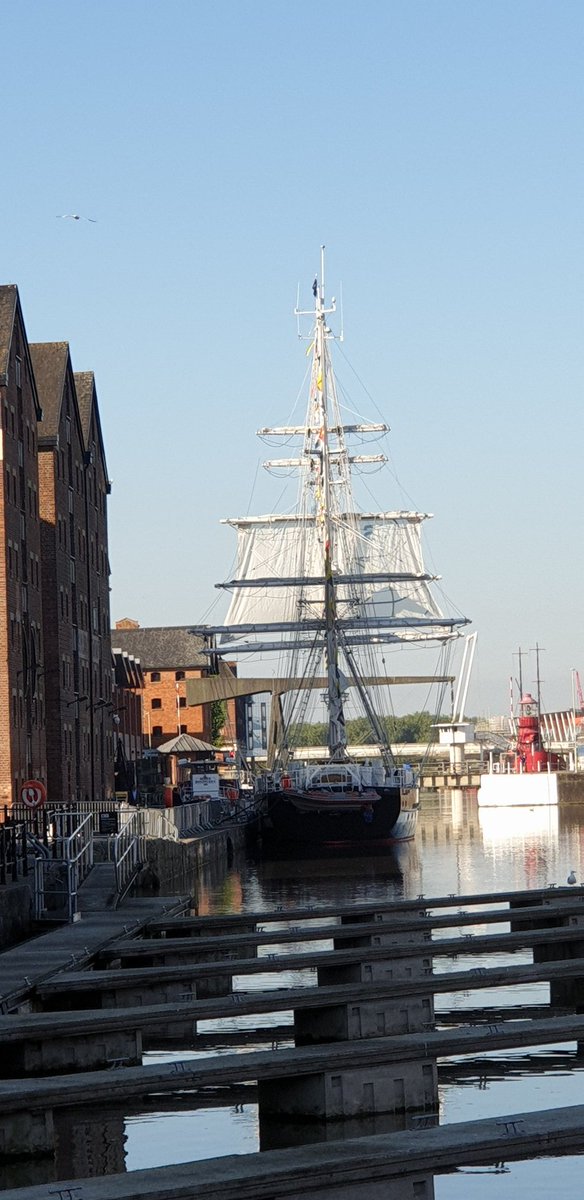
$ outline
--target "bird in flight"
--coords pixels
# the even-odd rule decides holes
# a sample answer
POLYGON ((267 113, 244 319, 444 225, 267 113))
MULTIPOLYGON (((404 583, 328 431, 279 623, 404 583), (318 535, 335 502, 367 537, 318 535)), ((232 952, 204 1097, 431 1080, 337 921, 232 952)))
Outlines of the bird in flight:
POLYGON ((88 221, 92 223, 97 223, 96 219, 91 218, 83 216, 76 214, 58 214, 56 219, 72 219, 78 221, 82 219, 88 221))

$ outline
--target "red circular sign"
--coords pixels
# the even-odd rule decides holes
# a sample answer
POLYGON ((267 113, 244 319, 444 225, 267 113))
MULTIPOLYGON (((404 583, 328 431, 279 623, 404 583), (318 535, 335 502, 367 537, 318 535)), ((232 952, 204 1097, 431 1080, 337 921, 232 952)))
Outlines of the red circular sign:
POLYGON ((46 790, 45 786, 41 781, 35 780, 28 780, 21 786, 20 797, 21 801, 25 807, 33 810, 44 807, 46 799, 46 790))

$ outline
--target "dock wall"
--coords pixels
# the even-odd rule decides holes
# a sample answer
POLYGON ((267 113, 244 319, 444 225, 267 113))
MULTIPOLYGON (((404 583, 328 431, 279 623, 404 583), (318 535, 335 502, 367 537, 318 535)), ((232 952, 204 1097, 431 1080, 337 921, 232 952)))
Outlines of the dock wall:
POLYGON ((22 882, 4 885, 0 890, 0 950, 4 949, 17 944, 33 934, 33 892, 30 884, 22 882))
MULTIPOLYGON (((196 895, 198 882, 208 874, 215 878, 221 878, 227 871, 238 854, 243 852, 245 837, 243 826, 234 826, 227 829, 219 829, 199 837, 175 842, 168 839, 146 839, 146 861, 135 889, 136 896, 144 896, 161 894, 170 896, 182 893, 196 895)), ((29 882, 17 882, 0 887, 0 950, 14 946, 38 932, 33 916, 33 885, 31 874, 29 882)), ((96 846, 96 861, 106 861, 107 849, 100 853, 98 838, 96 846)))
POLYGON ((228 828, 216 830, 206 835, 175 842, 167 839, 148 839, 146 843, 146 861, 135 892, 137 896, 160 893, 170 895, 186 891, 195 897, 198 884, 207 874, 216 879, 225 875, 237 855, 243 852, 245 837, 244 827, 235 825, 228 828))

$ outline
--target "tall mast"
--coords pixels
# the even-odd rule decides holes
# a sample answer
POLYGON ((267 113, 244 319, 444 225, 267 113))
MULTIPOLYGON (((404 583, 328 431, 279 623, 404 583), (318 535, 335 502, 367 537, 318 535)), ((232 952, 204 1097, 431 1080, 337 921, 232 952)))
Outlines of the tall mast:
POLYGON ((328 436, 328 381, 327 376, 329 365, 326 344, 328 329, 326 323, 326 315, 335 309, 326 309, 324 298, 324 245, 321 249, 321 274, 320 287, 316 278, 313 287, 315 302, 315 329, 311 391, 314 398, 320 447, 318 458, 319 484, 316 490, 317 518, 321 527, 323 543, 325 647, 328 699, 328 745, 330 758, 337 761, 346 758, 347 737, 343 704, 336 611, 336 591, 333 576, 333 567, 335 552, 333 526, 331 515, 331 484, 328 436))

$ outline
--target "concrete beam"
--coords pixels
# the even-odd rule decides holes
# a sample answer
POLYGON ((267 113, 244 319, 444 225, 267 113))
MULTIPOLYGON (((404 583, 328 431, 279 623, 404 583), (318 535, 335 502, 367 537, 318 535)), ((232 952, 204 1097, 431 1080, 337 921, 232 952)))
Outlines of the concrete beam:
MULTIPOLYGON (((537 1154, 555 1155, 581 1152, 584 1145, 584 1104, 552 1110, 518 1113, 475 1121, 436 1126, 424 1117, 414 1129, 342 1141, 323 1142, 249 1155, 236 1155, 99 1178, 84 1178, 68 1184, 51 1183, 51 1191, 66 1200, 70 1191, 72 1200, 188 1200, 193 1196, 193 1178, 201 1195, 212 1196, 217 1200, 306 1200, 306 1196, 326 1200, 404 1200, 423 1195, 430 1197, 431 1174, 448 1172, 459 1167, 532 1158, 537 1154)), ((47 1200, 47 1183, 11 1191, 11 1200, 47 1200)))
MULTIPOLYGON (((383 915, 392 916, 416 915, 429 916, 429 910, 450 909, 462 914, 468 905, 476 909, 483 905, 490 909, 493 905, 501 906, 507 904, 513 907, 514 913, 509 912, 509 917, 525 908, 562 904, 578 907, 584 904, 584 887, 573 886, 551 887, 544 888, 458 895, 454 893, 446 896, 427 896, 422 894, 410 900, 376 901, 354 904, 337 904, 318 907, 311 905, 294 907, 281 905, 269 911, 264 910, 209 916, 184 917, 185 921, 201 922, 211 930, 218 924, 228 924, 233 927, 240 923, 265 925, 274 923, 304 920, 322 921, 326 918, 348 919, 351 924, 369 916, 371 920, 382 919, 383 915)), ((148 922, 148 928, 165 927, 166 918, 155 918, 148 922)), ((474 911, 473 915, 479 923, 488 919, 488 912, 474 911)))
MULTIPOLYGON (((329 685, 326 677, 316 677, 308 681, 303 677, 290 678, 258 677, 239 677, 221 674, 186 680, 186 699, 189 706, 196 706, 220 700, 226 700, 251 695, 268 693, 277 696, 292 691, 309 688, 323 690, 329 685)), ((368 677, 364 682, 370 686, 393 686, 419 684, 432 684, 438 682, 452 682, 453 676, 394 676, 380 675, 368 677)), ((346 684, 353 687, 353 681, 349 679, 346 684)))
MULTIPOLYGON (((99 954, 100 961, 115 961, 127 965, 138 962, 152 964, 191 961, 220 961, 242 946, 254 949, 259 945, 269 944, 271 935, 259 934, 236 938, 168 938, 113 942, 99 954)), ((456 957, 459 953, 470 954, 500 953, 549 944, 551 930, 543 928, 500 934, 475 935, 467 934, 457 938, 445 938, 424 943, 423 953, 432 957, 456 957)), ((387 958, 411 958, 420 955, 420 941, 399 941, 397 934, 381 944, 373 944, 373 937, 365 955, 365 947, 340 951, 317 951, 308 956, 292 955, 297 964, 302 956, 306 959, 302 965, 330 965, 335 964, 332 955, 339 953, 353 954, 353 961, 362 960, 374 951, 378 960, 385 950, 387 958)), ((582 931, 576 926, 561 926, 553 929, 553 940, 556 945, 575 943, 582 940, 582 931)), ((289 940, 299 941, 296 932, 289 940)), ((271 941, 280 942, 280 934, 271 941)), ((337 929, 329 932, 336 938, 337 929)))
MULTIPOLYGON (((300 1010, 304 1004, 314 1009, 327 1004, 334 1006, 336 998, 343 998, 343 1003, 353 1003, 366 996, 373 1002, 384 996, 401 1001, 427 995, 439 996, 441 992, 478 991, 494 988, 511 988, 514 984, 549 983, 553 980, 584 979, 584 958, 521 964, 517 966, 472 968, 468 971, 450 971, 440 974, 429 973, 421 978, 382 980, 377 984, 349 983, 343 992, 341 984, 326 988, 279 989, 267 992, 260 991, 236 992, 237 1000, 230 1001, 228 997, 197 1001, 197 1006, 188 1010, 194 1018, 209 1020, 233 1015, 233 1003, 242 1014, 258 1013, 263 1002, 271 1003, 270 1013, 295 1007, 300 1010)), ((36 991, 48 1010, 87 1009, 95 1006, 96 998, 102 996, 102 1008, 108 1007, 109 999, 115 991, 116 1007, 124 1008, 125 989, 145 991, 150 978, 174 978, 179 971, 186 992, 192 985, 192 967, 130 967, 125 970, 72 972, 43 984, 36 991), (72 1001, 78 994, 80 1003, 72 1001)), ((182 996, 182 1002, 191 1004, 196 999, 192 996, 182 996)), ((259 959, 257 965, 265 972, 265 959, 259 959)), ((277 962, 270 961, 270 971, 277 971, 277 962)), ((229 969, 237 968, 236 962, 230 962, 229 969)), ((488 1015, 488 1008, 483 1008, 480 1013, 488 1015)))
POLYGON ((515 1021, 484 1026, 462 1026, 452 1030, 440 1030, 295 1049, 285 1049, 223 1055, 208 1059, 188 1059, 158 1064, 40 1078, 0 1081, 0 1114, 4 1123, 13 1114, 92 1104, 105 1100, 113 1104, 138 1096, 255 1081, 296 1079, 299 1075, 336 1074, 350 1069, 361 1071, 394 1061, 399 1063, 481 1053, 512 1048, 576 1041, 584 1035, 584 1015, 571 1015, 542 1021, 515 1021))

